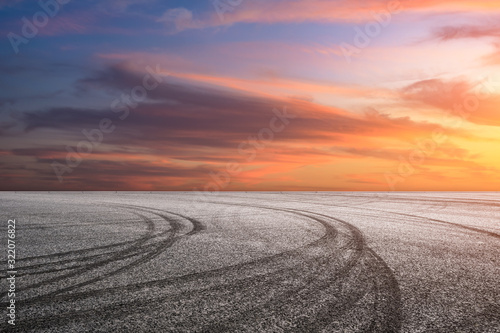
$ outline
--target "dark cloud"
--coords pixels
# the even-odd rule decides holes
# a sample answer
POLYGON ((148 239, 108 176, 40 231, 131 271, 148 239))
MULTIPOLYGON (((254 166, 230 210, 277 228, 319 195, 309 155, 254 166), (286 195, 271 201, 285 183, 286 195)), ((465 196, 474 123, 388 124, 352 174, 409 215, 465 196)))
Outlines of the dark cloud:
MULTIPOLYGON (((129 107, 130 115, 120 120, 123 110, 114 113, 111 108, 95 109, 73 107, 49 109, 22 113, 18 120, 24 127, 25 134, 33 136, 43 132, 43 140, 50 140, 50 133, 60 132, 58 139, 60 146, 44 146, 40 144, 11 150, 4 158, 12 164, 20 165, 30 158, 32 169, 23 171, 23 175, 6 181, 3 188, 22 183, 22 178, 45 182, 50 189, 78 189, 84 186, 94 186, 99 189, 125 189, 154 188, 155 179, 184 179, 184 185, 206 181, 210 170, 218 170, 214 166, 243 158, 238 152, 238 146, 263 129, 270 126, 270 120, 275 117, 274 109, 281 113, 285 106, 288 113, 295 116, 284 130, 276 134, 272 144, 274 148, 260 157, 272 162, 289 159, 290 154, 282 148, 302 147, 296 151, 307 151, 309 155, 324 159, 338 157, 338 151, 318 150, 312 148, 339 144, 353 148, 372 137, 388 137, 408 141, 418 135, 427 135, 439 125, 416 122, 407 117, 394 118, 372 110, 363 115, 350 114, 339 109, 322 107, 308 101, 293 99, 279 99, 247 94, 237 91, 198 86, 165 78, 163 83, 148 93, 148 99, 134 108, 129 107), (64 185, 59 184, 50 164, 55 161, 65 164, 66 145, 73 147, 77 142, 88 139, 82 133, 83 129, 90 130, 99 128, 99 122, 105 118, 111 119, 117 129, 111 133, 104 133, 102 143, 68 177, 64 185), (167 161, 156 165, 147 161, 148 155, 167 161), (152 183, 147 185, 131 184, 136 179, 152 183), (172 159, 182 164, 168 164, 172 159), (63 134, 68 141, 60 141, 63 134)), ((78 81, 88 89, 104 89, 117 90, 126 93, 142 82, 144 74, 130 72, 122 65, 110 67, 88 78, 78 81)), ((351 154, 383 158, 394 155, 381 149, 375 151, 350 150, 351 154)), ((418 85, 407 89, 406 94, 415 94, 422 89, 418 85)), ((176 183, 161 189, 183 188, 176 183)))
POLYGON ((27 190, 31 191, 46 190, 142 190, 146 189, 155 190, 173 190, 186 189, 186 180, 181 184, 172 180, 179 179, 187 180, 194 179, 193 187, 205 184, 210 181, 209 174, 219 170, 213 167, 205 166, 188 167, 174 164, 168 165, 156 165, 147 161, 140 162, 124 161, 88 160, 81 164, 70 173, 64 175, 64 182, 59 182, 51 166, 52 162, 66 163, 63 159, 50 159, 38 158, 34 163, 21 165, 21 164, 0 165, 3 172, 1 177, 0 190, 27 190), (29 182, 24 178, 30 178, 29 182))
POLYGON ((449 26, 444 26, 434 29, 430 38, 431 39, 435 39, 443 41, 446 41, 454 39, 472 38, 495 37, 500 37, 500 25, 496 24, 490 24, 486 25, 471 25, 449 26))
MULTIPOLYGON (((162 84, 148 94, 148 102, 140 104, 136 108, 129 107, 130 116, 123 120, 119 120, 120 112, 114 113, 107 109, 100 110, 71 108, 56 108, 40 112, 24 113, 23 120, 28 131, 44 128, 75 130, 96 126, 102 118, 111 118, 122 131, 109 136, 114 144, 122 140, 127 144, 155 141, 164 143, 171 142, 188 145, 201 145, 213 147, 228 147, 267 126, 274 116, 273 109, 282 111, 284 107, 297 118, 290 121, 290 128, 280 134, 278 140, 323 140, 337 133, 344 134, 366 135, 385 132, 389 133, 390 129, 424 130, 428 129, 428 124, 414 122, 406 118, 391 118, 373 110, 364 117, 352 115, 332 107, 326 112, 313 103, 294 99, 275 99, 245 94, 240 92, 169 82, 167 78, 162 84)), ((143 80, 141 75, 129 72, 118 66, 113 66, 92 77, 80 81, 82 84, 116 89, 126 92, 143 80)), ((420 88, 416 86, 407 88, 407 95, 420 88)))

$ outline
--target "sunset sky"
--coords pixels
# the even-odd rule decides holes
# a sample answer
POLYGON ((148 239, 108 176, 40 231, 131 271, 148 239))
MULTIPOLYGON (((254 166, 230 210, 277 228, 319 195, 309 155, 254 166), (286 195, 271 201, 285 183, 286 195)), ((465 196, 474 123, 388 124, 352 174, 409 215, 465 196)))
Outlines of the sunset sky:
POLYGON ((407 1, 367 0, 217 0, 181 1, 140 0, 80 1, 56 0, 28 1, 0 1, 0 138, 0 190, 281 190, 411 191, 416 190, 500 190, 500 2, 496 0, 411 0, 407 1))

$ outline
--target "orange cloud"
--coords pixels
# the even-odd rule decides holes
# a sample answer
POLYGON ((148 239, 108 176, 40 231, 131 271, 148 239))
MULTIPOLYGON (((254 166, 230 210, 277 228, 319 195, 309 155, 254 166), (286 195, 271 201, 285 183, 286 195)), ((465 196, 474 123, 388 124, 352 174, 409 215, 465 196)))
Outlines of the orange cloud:
MULTIPOLYGON (((8 188, 27 189, 73 189, 98 188, 146 190, 176 190, 204 186, 211 181, 211 173, 224 169, 227 162, 234 161, 241 163, 243 169, 225 189, 270 189, 274 186, 284 189, 303 189, 316 187, 321 189, 360 188, 365 185, 374 190, 385 190, 382 176, 388 164, 405 154, 406 145, 419 137, 429 137, 435 129, 441 128, 451 137, 463 139, 470 138, 464 130, 452 130, 431 122, 417 121, 408 116, 395 117, 372 108, 364 113, 354 113, 347 110, 300 99, 268 95, 261 92, 269 87, 285 87, 289 89, 322 89, 318 84, 295 82, 283 79, 253 81, 205 74, 180 73, 177 78, 166 77, 163 83, 148 94, 148 102, 137 105, 131 113, 130 120, 116 124, 120 129, 106 137, 106 141, 69 174, 63 184, 58 183, 50 164, 55 160, 65 164, 66 153, 64 147, 43 146, 41 141, 35 149, 11 149, 2 157, 9 160, 9 167, 3 166, 2 173, 13 179, 8 188), (262 149, 256 151, 255 160, 246 160, 238 151, 239 145, 266 127, 273 116, 273 109, 286 106, 295 117, 285 129, 281 131, 262 149), (380 185, 371 177, 351 177, 354 167, 361 168, 366 165, 380 173, 380 185), (330 169, 331 179, 327 182, 322 178, 330 169), (258 85, 266 87, 259 90, 258 85)), ((74 142, 82 141, 81 128, 93 128, 104 117, 117 118, 110 110, 66 108, 53 108, 36 112, 25 112, 19 119, 29 133, 45 130, 47 134, 57 132, 74 142)), ((94 88, 110 90, 133 86, 142 81, 144 73, 125 64, 117 64, 79 82, 94 88)), ((432 104, 444 108, 453 101, 453 95, 443 103, 439 99, 447 88, 447 82, 433 81, 418 83, 406 88, 398 98, 415 103, 432 104)), ((452 165, 479 170, 480 166, 466 148, 443 146, 442 150, 427 161, 429 167, 452 167, 452 165)), ((362 96, 360 92, 346 88, 338 92, 362 96)), ((469 84, 460 81, 456 90, 465 91, 469 84)))
POLYGON ((497 88, 500 83, 491 81, 480 82, 476 84, 463 80, 459 79, 451 81, 445 81, 437 79, 432 79, 418 82, 406 87, 402 91, 402 97, 408 101, 421 103, 439 108, 447 113, 472 123, 491 126, 500 126, 500 114, 497 112, 500 107, 500 95, 497 88))

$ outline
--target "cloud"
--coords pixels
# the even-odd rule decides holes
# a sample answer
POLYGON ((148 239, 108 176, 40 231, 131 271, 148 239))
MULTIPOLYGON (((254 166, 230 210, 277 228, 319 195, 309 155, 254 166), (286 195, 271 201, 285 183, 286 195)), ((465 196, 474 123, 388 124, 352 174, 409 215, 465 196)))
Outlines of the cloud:
MULTIPOLYGON (((372 110, 363 116, 352 114, 344 110, 332 107, 325 107, 306 100, 285 97, 281 98, 253 94, 236 90, 197 85, 196 81, 182 82, 167 77, 160 86, 148 93, 148 102, 141 104, 130 113, 131 122, 123 122, 124 129, 139 129, 145 140, 175 140, 193 144, 213 142, 225 146, 230 142, 234 143, 246 133, 250 134, 267 125, 273 114, 272 110, 286 106, 299 117, 293 124, 293 130, 279 137, 284 139, 288 136, 298 139, 322 139, 336 133, 345 134, 386 135, 395 137, 400 134, 431 130, 432 124, 418 123, 406 117, 394 118, 372 110), (156 130, 158 124, 163 125, 156 130)), ((108 110, 81 109, 75 108, 54 108, 41 112, 28 112, 23 115, 28 132, 37 128, 68 129, 95 124, 103 117, 116 119, 117 115, 108 110)), ((125 64, 113 65, 91 77, 79 81, 81 85, 87 85, 90 89, 127 90, 141 83, 144 74, 130 71, 125 64)))
MULTIPOLYGON (((188 167, 172 163, 156 163, 146 160, 135 161, 89 160, 79 166, 77 170, 65 176, 65 181, 61 184, 54 177, 54 173, 50 165, 54 160, 39 158, 34 162, 25 162, 5 166, 0 164, 2 172, 0 190, 27 190, 31 191, 56 190, 94 190, 98 189, 119 190, 186 190, 186 184, 190 184, 189 179, 196 179, 192 186, 198 185, 208 181, 209 173, 217 170, 209 166, 188 167)), ((59 163, 65 163, 64 159, 59 159, 59 163)))
MULTIPOLYGON (((257 186, 274 173, 291 172, 302 165, 327 163, 335 160, 373 158, 385 161, 395 159, 394 149, 380 144, 391 142, 391 146, 413 141, 415 137, 429 136, 440 125, 424 122, 417 122, 408 117, 394 117, 372 109, 363 114, 354 114, 347 111, 301 99, 265 96, 222 87, 207 87, 192 81, 181 81, 166 76, 161 85, 149 92, 146 100, 130 110, 130 115, 122 121, 110 108, 57 107, 22 113, 18 118, 26 134, 39 139, 35 147, 32 142, 18 140, 26 146, 8 149, 0 161, 9 161, 5 167, 0 166, 1 172, 9 177, 4 183, 3 188, 34 189, 40 188, 67 189, 97 188, 102 189, 184 189, 203 185, 210 180, 209 172, 218 172, 228 161, 237 161, 248 169, 235 183, 240 190, 246 186, 257 186), (68 182, 62 185, 58 183, 50 164, 55 161, 65 164, 66 146, 73 147, 80 141, 87 139, 81 131, 95 129, 103 118, 110 118, 117 129, 113 133, 105 134, 102 142, 67 178, 68 182), (257 136, 260 130, 269 126, 275 110, 282 112, 284 106, 295 117, 284 130, 276 133, 273 140, 257 153, 256 159, 252 162, 238 151, 239 145, 257 136), (53 145, 65 138, 60 147, 53 145), (24 169, 11 168, 26 164, 24 169)), ((88 90, 105 90, 119 92, 130 92, 130 88, 140 84, 144 75, 123 62, 108 67, 78 82, 88 90)), ((465 133, 449 130, 450 135, 465 137, 465 133)), ((415 94, 420 90, 414 87, 411 93, 415 94)), ((5 138, 9 135, 0 133, 5 138)))
POLYGON ((500 6, 496 0, 461 0, 457 1, 441 0, 406 1, 368 0, 275 0, 271 1, 265 0, 247 0, 235 5, 224 6, 223 15, 214 6, 213 13, 198 19, 193 19, 192 13, 183 9, 175 9, 171 14, 180 13, 182 24, 176 25, 178 31, 201 28, 229 25, 240 23, 262 23, 266 24, 314 22, 321 23, 359 23, 374 20, 374 13, 386 12, 390 10, 395 14, 401 12, 459 12, 482 11, 487 12, 500 11, 500 6))
POLYGON ((483 57, 482 62, 485 66, 493 65, 495 66, 500 64, 500 26, 495 21, 495 23, 484 25, 466 25, 444 26, 434 29, 430 37, 429 37, 424 40, 429 41, 435 40, 442 41, 448 41, 462 39, 473 39, 475 40, 483 38, 489 38, 494 40, 493 45, 496 50, 492 53, 483 57))
POLYGON ((181 7, 167 10, 156 22, 162 22, 167 28, 169 32, 173 33, 178 32, 189 29, 199 29, 207 26, 199 20, 193 19, 193 14, 190 10, 181 7))
POLYGON ((482 82, 473 83, 462 79, 458 79, 447 81, 439 79, 431 79, 417 82, 406 87, 401 92, 402 98, 408 102, 432 106, 440 109, 451 115, 462 118, 469 122, 481 125, 496 126, 500 126, 500 115, 497 110, 500 106, 500 95, 497 88, 499 83, 486 80, 482 82))
POLYGON ((130 7, 136 6, 140 7, 158 2, 158 0, 109 0, 104 2, 98 1, 95 5, 98 9, 107 13, 111 15, 121 14, 122 13, 129 12, 130 7))
POLYGON ((496 50, 492 53, 488 55, 483 57, 483 64, 487 65, 496 66, 500 65, 500 43, 495 43, 495 46, 496 50))
POLYGON ((500 37, 500 26, 496 24, 490 25, 471 25, 449 26, 443 26, 435 29, 429 38, 431 40, 436 39, 442 41, 447 41, 455 39, 459 39, 474 38, 472 39, 491 37, 500 37))
POLYGON ((445 81, 438 79, 430 79, 428 80, 422 80, 405 87, 401 90, 403 99, 410 101, 414 101, 423 103, 445 110, 453 109, 453 107, 457 102, 457 95, 471 89, 468 83, 464 81, 445 82, 445 81))

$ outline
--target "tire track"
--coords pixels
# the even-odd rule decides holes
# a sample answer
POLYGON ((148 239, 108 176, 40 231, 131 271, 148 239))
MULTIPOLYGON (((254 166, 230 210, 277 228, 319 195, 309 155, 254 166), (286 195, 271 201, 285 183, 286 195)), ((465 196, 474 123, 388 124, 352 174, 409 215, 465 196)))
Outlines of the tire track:
MULTIPOLYGON (((130 288, 135 289, 139 286, 140 287, 157 286, 164 287, 172 283, 180 282, 181 280, 186 281, 195 281, 212 277, 217 277, 223 274, 230 268, 237 271, 250 267, 253 269, 259 269, 262 264, 272 265, 277 259, 281 259, 284 257, 298 254, 302 249, 289 251, 265 258, 260 258, 252 261, 230 266, 203 272, 190 274, 180 277, 147 282, 140 284, 136 284, 130 288)), ((88 292, 77 295, 83 295, 86 297, 104 293, 108 291, 114 292, 121 291, 131 291, 126 287, 119 287, 117 288, 111 288, 94 292, 88 292)), ((312 246, 316 246, 319 241, 324 241, 325 235, 319 240, 307 245, 312 246)), ((64 299, 64 296, 61 296, 56 299, 60 300, 64 299)), ((335 229, 330 231, 335 232, 335 229)))
MULTIPOLYGON (((23 287, 17 289, 21 292, 30 289, 38 288, 45 285, 50 284, 54 284, 58 282, 78 275, 86 272, 90 270, 98 268, 113 262, 115 261, 119 261, 123 256, 128 255, 137 250, 141 248, 141 246, 149 240, 154 239, 154 223, 150 220, 143 216, 138 214, 148 225, 148 232, 147 236, 142 237, 134 242, 131 247, 125 249, 117 252, 113 252, 111 256, 104 260, 96 262, 93 262, 76 271, 49 279, 33 284, 23 287)), ((175 233, 175 226, 174 231, 175 233)))
MULTIPOLYGON (((75 289, 90 285, 103 279, 116 275, 134 267, 144 264, 153 259, 169 247, 173 245, 178 238, 178 233, 182 228, 182 224, 166 215, 154 213, 165 221, 170 224, 170 229, 154 235, 155 228, 154 223, 144 215, 134 213, 148 223, 148 233, 144 236, 132 243, 132 246, 117 252, 111 253, 111 256, 103 260, 85 265, 78 270, 18 289, 20 291, 36 288, 48 284, 53 284, 98 268, 130 258, 140 256, 139 258, 116 269, 86 281, 78 283, 38 296, 23 300, 23 303, 28 304, 35 303, 40 300, 46 300, 51 299, 56 295, 71 291, 75 289), (164 240, 145 246, 148 241, 152 241, 166 235, 164 240)), ((204 229, 203 225, 194 219, 188 218, 193 225, 192 230, 187 235, 192 235, 204 229)), ((183 216, 175 213, 167 212, 176 216, 183 216)), ((146 209, 141 210, 152 214, 152 212, 146 209)))
MULTIPOLYGON (((375 209, 373 208, 363 207, 358 209, 373 211, 380 213, 391 214, 399 216, 408 217, 430 221, 437 222, 441 224, 476 232, 488 236, 496 238, 500 238, 500 234, 491 231, 469 226, 464 225, 457 223, 441 220, 435 219, 428 217, 403 213, 396 212, 388 210, 375 209)), ((288 199, 287 202, 292 202, 305 203, 322 206, 333 207, 345 208, 345 206, 329 203, 328 204, 308 201, 298 200, 292 200, 288 199)), ((493 200, 489 201, 496 203, 492 206, 500 206, 500 202, 493 200)), ((450 201, 450 203, 466 203, 463 201, 450 201)), ((476 201, 476 200, 471 199, 469 203, 476 201)), ((357 208, 352 206, 349 208, 357 208)))
MULTIPOLYGON (((300 255, 304 248, 318 246, 323 248, 335 243, 339 231, 330 224, 332 219, 351 232, 351 241, 344 246, 351 251, 344 264, 334 278, 329 277, 315 284, 314 280, 318 278, 317 273, 328 274, 331 267, 323 268, 328 262, 329 258, 320 257, 313 263, 309 264, 308 268, 316 266, 316 270, 312 270, 305 284, 303 279, 299 287, 284 293, 260 308, 264 308, 285 302, 299 292, 301 296, 314 297, 322 287, 331 285, 335 281, 340 281, 348 275, 358 264, 362 258, 371 262, 368 266, 371 275, 376 276, 380 273, 380 265, 392 273, 379 257, 374 256, 373 252, 367 248, 362 235, 356 228, 340 220, 324 215, 320 218, 318 213, 295 210, 278 209, 272 207, 248 205, 251 207, 291 213, 309 218, 324 225, 326 231, 325 235, 318 240, 299 249, 252 261, 206 272, 197 273, 176 278, 147 282, 139 286, 120 287, 88 293, 55 296, 52 301, 66 301, 100 295, 106 292, 122 292, 126 290, 140 290, 145 287, 173 285, 196 281, 201 282, 210 277, 214 277, 241 274, 241 271, 261 269, 263 265, 273 265, 281 261, 288 256, 300 255)), ((49 327, 63 325, 76 320, 81 320, 90 316, 104 319, 110 315, 115 316, 123 316, 142 311, 151 307, 152 302, 161 304, 164 300, 172 300, 172 295, 162 299, 148 300, 144 302, 123 303, 77 313, 65 314, 61 316, 42 317, 30 323, 30 327, 49 327)), ((299 278, 292 274, 297 269, 296 265, 283 270, 263 275, 251 276, 244 281, 240 279, 231 284, 218 285, 211 289, 210 288, 199 290, 191 294, 196 299, 209 291, 222 292, 240 285, 244 282, 248 291, 257 286, 272 287, 276 285, 277 278, 287 272, 289 278, 299 278)), ((383 327, 379 332, 390 332, 382 330, 392 326, 397 331, 398 319, 382 317, 382 319, 377 319, 374 327, 383 327), (391 320, 396 322, 385 326, 379 323, 390 322, 391 320)), ((360 293, 344 306, 345 311, 354 305, 365 293, 360 293)), ((244 312, 240 316, 240 324, 247 319, 244 312)), ((315 319, 315 322, 328 316, 328 312, 315 319)), ((388 290, 394 293, 397 283, 388 290)), ((181 299, 189 295, 180 294, 181 299)))

